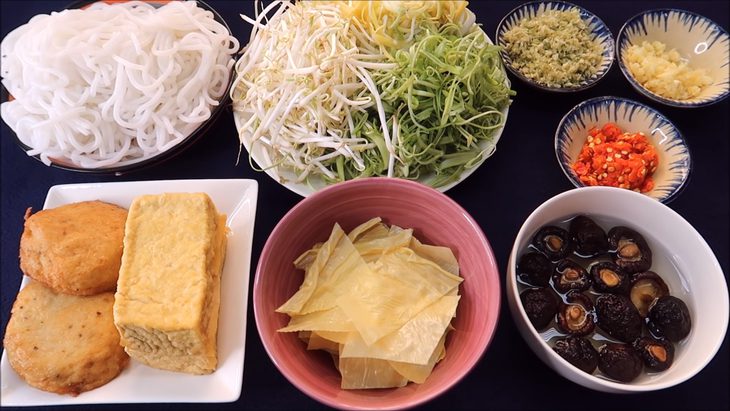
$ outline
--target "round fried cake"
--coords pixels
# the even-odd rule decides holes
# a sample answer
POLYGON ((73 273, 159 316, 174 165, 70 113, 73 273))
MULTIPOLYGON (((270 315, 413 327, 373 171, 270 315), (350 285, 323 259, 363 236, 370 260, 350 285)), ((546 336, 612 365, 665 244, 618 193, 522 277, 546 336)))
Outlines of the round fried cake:
POLYGON ((29 210, 26 214, 26 218, 20 244, 20 267, 25 274, 58 292, 77 295, 92 295, 97 293, 115 290, 120 267, 127 210, 118 206, 98 201, 88 201, 65 205, 53 209, 43 210, 31 215, 29 210))
POLYGON ((114 293, 109 292, 91 296, 76 296, 57 293, 35 281, 30 281, 19 293, 14 303, 4 339, 4 345, 10 365, 28 384, 42 390, 62 394, 77 395, 105 384, 117 376, 128 363, 129 358, 121 346, 119 334, 113 323, 113 313, 114 293))

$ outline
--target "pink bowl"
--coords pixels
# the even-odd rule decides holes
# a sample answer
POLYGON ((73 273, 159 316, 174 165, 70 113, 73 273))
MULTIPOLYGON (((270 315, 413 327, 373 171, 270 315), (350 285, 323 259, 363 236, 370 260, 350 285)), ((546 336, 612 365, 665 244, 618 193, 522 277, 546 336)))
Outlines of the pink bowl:
POLYGON ((255 277, 253 293, 255 320, 263 344, 272 361, 288 380, 307 395, 329 406, 345 409, 398 409, 416 406, 443 393, 467 374, 480 359, 494 335, 500 308, 500 284, 498 268, 491 248, 479 226, 465 210, 447 196, 421 184, 405 180, 385 178, 368 178, 348 181, 326 188, 303 200, 285 215, 270 235, 260 257, 255 277), (411 383, 402 388, 370 390, 340 390, 340 376, 328 355, 318 351, 308 351, 295 333, 277 333, 276 330, 286 325, 290 317, 275 312, 300 286, 304 275, 292 265, 295 258, 315 244, 326 240, 336 221, 347 231, 377 215, 386 223, 414 229, 415 236, 424 243, 450 247, 457 257, 464 280, 460 288, 461 298, 446 347, 447 355, 435 368, 431 376, 422 385, 411 383))

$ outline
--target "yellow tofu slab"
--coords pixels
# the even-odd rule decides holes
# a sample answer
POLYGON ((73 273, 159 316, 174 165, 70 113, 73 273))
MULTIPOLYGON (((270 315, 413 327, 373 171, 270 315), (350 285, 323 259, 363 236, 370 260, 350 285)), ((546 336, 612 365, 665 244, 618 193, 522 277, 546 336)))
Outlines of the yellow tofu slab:
POLYGON ((220 301, 220 277, 225 256, 226 240, 225 216, 218 213, 211 199, 205 193, 170 193, 159 195, 147 195, 136 198, 130 208, 125 228, 124 248, 114 307, 114 322, 121 335, 121 343, 130 357, 155 368, 197 374, 210 374, 217 368, 217 332, 220 301))

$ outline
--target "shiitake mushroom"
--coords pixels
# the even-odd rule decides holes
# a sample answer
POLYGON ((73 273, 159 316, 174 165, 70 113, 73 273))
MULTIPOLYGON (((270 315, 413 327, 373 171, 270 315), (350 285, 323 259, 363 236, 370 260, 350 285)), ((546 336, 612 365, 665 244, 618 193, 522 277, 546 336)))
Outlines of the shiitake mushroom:
POLYGON ((598 366, 598 353, 589 340, 579 337, 568 337, 557 341, 556 340, 553 350, 562 357, 574 366, 591 375, 598 366))
POLYGON ((539 331, 548 326, 555 316, 558 306, 552 291, 548 288, 532 288, 524 291, 519 295, 524 309, 531 323, 539 331))
POLYGON ((579 264, 569 259, 565 259, 558 262, 552 275, 553 285, 558 292, 565 293, 569 292, 571 290, 584 291, 589 289, 592 281, 586 270, 579 264))
POLYGON ((573 244, 567 231, 559 227, 551 225, 547 225, 540 228, 533 238, 533 243, 536 248, 552 261, 558 261, 568 256, 573 251, 573 244))
POLYGON ((599 370, 608 377, 623 382, 629 382, 634 380, 641 374, 643 367, 643 361, 637 352, 629 344, 612 343, 608 343, 600 350, 598 366, 599 370))
POLYGON ((589 297, 576 291, 571 291, 566 295, 565 299, 567 303, 560 303, 557 314, 557 328, 564 333, 574 336, 584 336, 593 332, 595 327, 593 309, 593 305, 589 297))
POLYGON ((630 343, 642 335, 642 331, 643 321, 636 308, 628 298, 622 295, 614 294, 602 294, 596 300, 596 313, 598 326, 610 336, 624 342, 630 343))
POLYGON ((631 274, 648 270, 651 266, 652 262, 652 252, 643 236, 637 232, 625 226, 617 226, 608 231, 608 240, 611 254, 614 262, 628 273, 631 274))
POLYGON ((557 329, 568 336, 553 343, 553 350, 576 367, 592 375, 596 368, 609 378, 628 383, 639 376, 643 368, 658 373, 672 366, 675 348, 673 343, 686 338, 692 328, 689 310, 682 300, 669 296, 668 286, 657 273, 648 270, 652 263, 652 252, 643 236, 630 228, 622 226, 613 227, 607 234, 591 218, 581 215, 571 219, 568 231, 556 226, 543 226, 533 238, 533 244, 539 252, 531 252, 522 256, 518 264, 518 275, 524 282, 534 286, 547 287, 551 275, 554 289, 560 293, 567 293, 563 302, 557 303, 556 296, 549 288, 528 289, 520 295, 529 319, 540 332, 555 320, 557 329), (593 333, 596 324, 609 336, 626 344, 609 342, 598 353, 589 339, 583 337, 593 333), (573 252, 578 256, 588 258, 597 257, 586 271, 580 263, 566 257, 573 252), (599 294, 596 298, 594 311, 592 300, 581 292, 592 287, 599 294), (644 317, 653 336, 642 336, 644 317), (603 261, 607 255, 613 262, 603 261))
POLYGON ((628 292, 631 285, 631 279, 629 274, 627 273, 617 265, 611 262, 600 262, 590 266, 590 272, 593 284, 593 288, 598 292, 605 293, 625 294, 628 292))
POLYGON ((632 346, 642 359, 646 367, 651 370, 659 372, 667 369, 672 365, 674 356, 674 346, 669 340, 660 340, 649 337, 641 337, 633 342, 632 346))
POLYGON ((669 294, 669 290, 666 284, 656 272, 649 271, 634 274, 632 278, 632 283, 630 291, 630 298, 632 302, 636 307, 642 317, 646 317, 652 304, 658 299, 669 294))
POLYGON ((569 226, 569 231, 570 237, 574 243, 575 253, 582 257, 593 257, 608 251, 608 242, 606 234, 602 228, 590 218, 580 214, 571 220, 569 226))
POLYGON ((685 338, 689 333, 691 329, 691 319, 689 311, 685 303, 680 299, 676 297, 667 295, 658 299, 654 305, 650 308, 648 316, 648 326, 651 332, 657 336, 662 336, 673 342, 677 342, 685 338))
POLYGON ((550 277, 553 271, 553 264, 542 254, 535 252, 531 252, 523 255, 520 258, 517 265, 517 276, 523 281, 533 286, 540 287, 544 287, 548 286, 550 277))

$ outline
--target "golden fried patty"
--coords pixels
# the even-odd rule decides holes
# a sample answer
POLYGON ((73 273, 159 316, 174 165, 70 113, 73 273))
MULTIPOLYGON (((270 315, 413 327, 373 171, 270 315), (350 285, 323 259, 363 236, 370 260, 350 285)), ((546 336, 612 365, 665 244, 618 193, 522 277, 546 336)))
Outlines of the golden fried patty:
POLYGON ((124 231, 127 212, 124 208, 99 201, 89 201, 65 205, 57 208, 40 211, 32 216, 28 210, 20 245, 20 267, 25 274, 59 292, 77 295, 92 295, 97 293, 115 290, 121 261, 124 231))
POLYGON ((120 345, 120 337, 113 323, 113 312, 114 294, 109 292, 91 296, 75 296, 57 293, 35 281, 31 281, 19 293, 13 307, 4 339, 4 345, 11 366, 28 384, 41 390, 63 394, 77 395, 107 383, 118 375, 130 360, 120 345))

